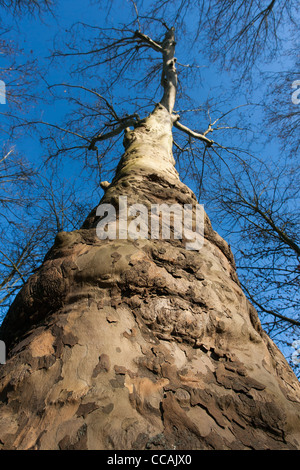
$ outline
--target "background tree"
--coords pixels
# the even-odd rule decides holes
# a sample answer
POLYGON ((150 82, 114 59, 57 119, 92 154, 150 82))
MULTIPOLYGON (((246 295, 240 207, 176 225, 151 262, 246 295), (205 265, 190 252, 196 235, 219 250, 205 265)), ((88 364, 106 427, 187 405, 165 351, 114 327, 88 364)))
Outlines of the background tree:
POLYGON ((24 158, 17 158, 12 148, 0 161, 0 213, 1 229, 0 262, 1 281, 0 288, 0 318, 3 319, 16 294, 25 283, 29 277, 37 268, 41 264, 57 233, 64 230, 72 230, 78 227, 88 209, 88 203, 79 201, 81 192, 76 181, 60 180, 57 174, 50 174, 43 176, 42 169, 38 172, 31 168, 24 158))
POLYGON ((44 168, 43 164, 33 159, 29 160, 22 150, 18 150, 18 146, 25 137, 20 125, 34 105, 42 106, 40 83, 43 65, 34 56, 33 49, 27 55, 22 48, 22 36, 12 36, 12 32, 18 29, 18 21, 23 17, 36 19, 41 22, 47 13, 53 15, 53 2, 45 1, 0 1, 1 16, 0 29, 1 36, 0 47, 3 59, 1 71, 1 78, 6 84, 6 104, 1 107, 2 155, 0 159, 0 223, 1 231, 0 254, 0 321, 2 321, 16 294, 39 265, 52 244, 56 234, 62 230, 73 230, 82 221, 89 205, 82 202, 81 190, 77 183, 59 175, 54 169, 44 168))

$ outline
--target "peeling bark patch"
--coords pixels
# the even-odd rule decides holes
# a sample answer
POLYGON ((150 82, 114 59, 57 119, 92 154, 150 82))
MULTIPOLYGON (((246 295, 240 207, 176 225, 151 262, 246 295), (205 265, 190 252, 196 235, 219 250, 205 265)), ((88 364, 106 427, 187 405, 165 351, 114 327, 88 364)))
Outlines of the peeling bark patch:
POLYGON ((67 435, 58 443, 59 449, 60 450, 86 450, 87 448, 87 425, 83 424, 78 430, 76 434, 76 436, 72 437, 68 435, 67 435))
POLYGON ((98 364, 95 367, 93 371, 92 376, 94 378, 98 376, 101 372, 109 372, 111 365, 110 360, 108 355, 103 353, 99 358, 98 364))
POLYGON ((110 254, 112 255, 111 256, 113 259, 113 264, 117 262, 117 261, 121 259, 122 255, 118 252, 114 252, 110 254))
POLYGON ((103 413, 108 415, 109 414, 113 411, 114 407, 114 405, 115 404, 111 403, 107 405, 102 407, 102 411, 103 413))
POLYGON ((164 434, 167 439, 171 436, 176 448, 188 449, 190 445, 193 449, 202 449, 203 447, 201 435, 197 426, 193 423, 180 406, 176 400, 173 394, 169 392, 163 400, 162 405, 164 428, 165 426, 164 434))
POLYGON ((53 344, 55 351, 55 355, 56 357, 60 357, 62 353, 65 346, 73 347, 74 345, 78 343, 78 337, 75 336, 72 332, 64 330, 63 326, 54 325, 51 330, 55 338, 55 340, 53 344))
POLYGON ((253 379, 248 376, 243 376, 239 374, 231 367, 225 364, 220 364, 216 370, 216 374, 217 382, 222 385, 227 389, 232 389, 237 392, 242 392, 246 393, 252 388, 259 390, 263 390, 265 387, 264 385, 253 379))
POLYGON ((94 411, 100 407, 94 402, 88 402, 90 403, 80 404, 80 405, 76 413, 77 416, 85 418, 88 414, 94 411))
POLYGON ((33 340, 30 344, 30 348, 32 356, 35 357, 47 356, 53 354, 54 352, 53 344, 55 339, 53 335, 52 335, 50 331, 46 331, 40 335, 33 339, 33 340))
POLYGON ((111 379, 110 382, 111 386, 114 388, 124 388, 124 384, 125 380, 124 376, 120 375, 117 375, 115 379, 111 379))

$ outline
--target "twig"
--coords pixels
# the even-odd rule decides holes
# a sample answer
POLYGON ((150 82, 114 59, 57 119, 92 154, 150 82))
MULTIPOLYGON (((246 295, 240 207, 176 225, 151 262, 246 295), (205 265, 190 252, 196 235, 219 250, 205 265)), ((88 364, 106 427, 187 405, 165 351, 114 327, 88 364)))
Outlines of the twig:
POLYGON ((178 117, 176 116, 177 119, 174 122, 174 127, 175 127, 183 132, 187 134, 191 137, 198 139, 206 143, 208 147, 211 147, 214 143, 214 141, 209 139, 203 134, 198 133, 190 129, 182 124, 178 121, 178 117))

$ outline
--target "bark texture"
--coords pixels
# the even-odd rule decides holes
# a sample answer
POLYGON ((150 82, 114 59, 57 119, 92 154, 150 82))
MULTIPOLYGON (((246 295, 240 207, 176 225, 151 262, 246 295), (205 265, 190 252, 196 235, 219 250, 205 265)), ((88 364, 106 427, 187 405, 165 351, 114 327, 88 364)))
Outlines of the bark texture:
MULTIPOLYGON (((227 244, 212 228, 207 215, 205 221, 205 240, 203 248, 196 252, 186 250, 184 240, 98 240, 95 229, 98 219, 94 209, 80 230, 70 233, 60 233, 40 269, 29 280, 17 297, 1 328, 1 336, 9 348, 9 357, 5 365, 0 366, 0 447, 7 449, 300 449, 300 390, 299 383, 283 356, 262 329, 255 309, 247 300, 240 287, 231 251, 227 244)), ((117 207, 119 195, 128 197, 128 205, 139 202, 148 206, 154 203, 196 204, 196 198, 189 188, 179 181, 172 154, 172 120, 165 107, 158 105, 153 113, 133 130, 126 129, 124 141, 125 151, 111 185, 104 184, 106 191, 101 203, 112 203, 117 207)))

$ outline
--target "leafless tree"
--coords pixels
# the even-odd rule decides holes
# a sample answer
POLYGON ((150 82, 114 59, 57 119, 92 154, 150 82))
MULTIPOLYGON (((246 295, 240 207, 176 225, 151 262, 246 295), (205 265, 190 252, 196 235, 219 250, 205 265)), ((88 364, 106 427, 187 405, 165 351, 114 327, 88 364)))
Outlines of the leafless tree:
POLYGON ((211 0, 207 1, 199 0, 193 1, 189 0, 185 1, 173 0, 169 1, 154 1, 149 9, 149 15, 151 11, 167 20, 171 20, 175 24, 188 29, 188 23, 194 28, 190 32, 195 39, 206 38, 205 46, 212 59, 221 59, 222 66, 238 66, 241 77, 248 74, 259 58, 272 58, 282 51, 282 47, 286 37, 284 29, 294 27, 297 23, 297 14, 299 14, 299 4, 293 0, 275 0, 251 1, 241 0, 228 2, 227 0, 211 0), (190 21, 192 14, 195 21, 190 21))
POLYGON ((48 168, 47 174, 43 177, 41 172, 35 172, 28 167, 24 168, 24 162, 12 158, 12 152, 1 161, 0 174, 0 221, 1 231, 0 254, 0 318, 3 318, 15 295, 28 278, 42 262, 47 252, 52 245, 58 232, 77 229, 85 218, 89 208, 88 202, 81 194, 79 186, 75 181, 69 181, 62 179, 54 172, 50 173, 48 168), (6 163, 10 156, 11 164, 6 163), (21 170, 18 165, 23 165, 21 170), (5 161, 6 167, 2 167, 5 161))
MULTIPOLYGON (((242 111, 250 105, 250 100, 232 106, 228 100, 226 111, 210 100, 195 103, 185 83, 199 80, 202 64, 175 57, 176 34, 186 35, 190 40, 189 53, 201 47, 202 52, 221 66, 239 71, 239 80, 253 76, 253 67, 263 60, 274 58, 282 52, 282 32, 284 28, 294 27, 297 3, 293 1, 274 0, 261 2, 191 1, 171 0, 147 4, 131 1, 132 19, 131 23, 109 27, 90 25, 79 22, 71 26, 62 45, 56 43, 52 58, 71 72, 68 80, 48 84, 48 89, 54 100, 62 99, 68 102, 70 112, 62 122, 48 122, 37 118, 18 116, 13 129, 37 130, 48 152, 47 161, 52 162, 69 156, 80 161, 92 172, 96 172, 96 182, 109 178, 114 170, 124 130, 139 124, 157 102, 161 102, 172 115, 174 130, 174 153, 183 179, 191 182, 201 198, 221 221, 225 217, 234 241, 235 251, 245 292, 259 310, 269 332, 278 335, 287 327, 296 339, 299 326, 299 318, 296 310, 298 303, 296 291, 298 280, 297 268, 299 243, 295 226, 297 218, 296 209, 289 206, 297 201, 298 193, 295 189, 298 167, 287 163, 280 167, 280 173, 265 165, 260 155, 256 157, 250 145, 260 139, 261 146, 272 130, 249 125, 242 111)), ((296 132, 297 118, 291 124, 289 112, 281 118, 275 102, 273 107, 266 107, 277 131, 280 118, 282 123, 281 134, 289 145, 296 132)))
POLYGON ((28 14, 40 13, 44 11, 50 11, 54 4, 53 0, 0 0, 0 7, 4 8, 8 10, 14 14, 19 14, 23 13, 28 14))
POLYGON ((280 145, 283 153, 289 154, 292 159, 299 155, 300 145, 299 131, 300 119, 300 103, 298 99, 300 84, 300 66, 295 64, 294 70, 281 71, 280 73, 272 74, 268 77, 269 91, 267 96, 266 115, 270 126, 273 132, 280 140, 280 145))
POLYGON ((24 0, 8 1, 2 0, 0 4, 1 17, 0 22, 0 50, 3 60, 1 67, 1 80, 5 82, 6 105, 1 107, 2 156, 0 158, 0 223, 1 236, 0 251, 0 272, 1 276, 0 287, 0 318, 4 315, 15 294, 26 280, 37 262, 41 260, 42 248, 37 248, 44 240, 40 236, 45 220, 30 220, 29 211, 33 204, 33 189, 36 185, 37 170, 32 167, 23 155, 18 155, 16 139, 10 139, 14 118, 8 110, 12 108, 25 116, 27 105, 37 101, 38 97, 35 92, 38 79, 37 61, 28 57, 23 54, 19 44, 11 38, 10 34, 19 15, 41 13, 49 9, 53 2, 46 1, 28 1, 24 0))

